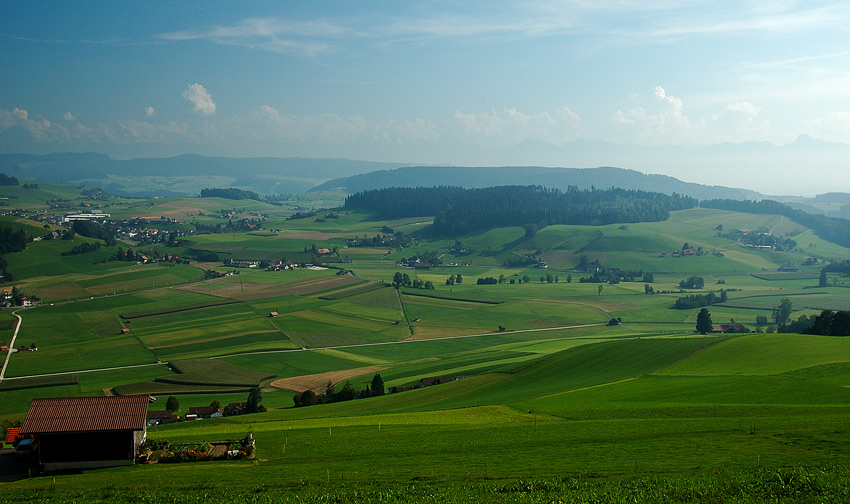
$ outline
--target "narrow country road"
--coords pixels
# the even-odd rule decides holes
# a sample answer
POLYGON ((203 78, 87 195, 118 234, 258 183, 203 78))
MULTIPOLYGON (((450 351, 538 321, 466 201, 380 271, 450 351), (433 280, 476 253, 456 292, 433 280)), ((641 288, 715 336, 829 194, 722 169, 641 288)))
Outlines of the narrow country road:
POLYGON ((22 323, 22 318, 18 314, 19 309, 12 313, 18 320, 17 324, 15 329, 1 370, 0 371, 0 382, 2 382, 5 377, 5 374, 11 355, 14 351, 14 347, 17 336, 22 323))

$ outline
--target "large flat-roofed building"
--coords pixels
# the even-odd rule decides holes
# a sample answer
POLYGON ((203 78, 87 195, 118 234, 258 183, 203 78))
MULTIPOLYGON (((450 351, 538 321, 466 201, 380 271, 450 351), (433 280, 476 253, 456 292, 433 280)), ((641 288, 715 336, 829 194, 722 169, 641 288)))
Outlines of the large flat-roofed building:
POLYGON ((37 462, 47 471, 54 470, 81 469, 131 465, 135 463, 138 447, 146 438, 146 420, 149 397, 145 395, 128 396, 75 397, 69 398, 38 398, 33 400, 21 429, 21 435, 31 436, 37 440, 37 462))
POLYGON ((77 213, 75 214, 66 214, 64 218, 64 222, 71 222, 81 220, 87 221, 102 220, 109 218, 111 214, 103 213, 77 213))

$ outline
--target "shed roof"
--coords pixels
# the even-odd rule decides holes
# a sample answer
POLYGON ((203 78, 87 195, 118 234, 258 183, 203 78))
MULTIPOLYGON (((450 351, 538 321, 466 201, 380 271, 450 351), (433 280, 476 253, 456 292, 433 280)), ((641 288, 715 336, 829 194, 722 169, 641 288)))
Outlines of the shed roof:
POLYGON ((6 432, 5 443, 9 444, 13 444, 21 429, 20 427, 9 427, 6 432))
POLYGON ((67 433, 89 431, 108 431, 145 430, 148 395, 126 396, 73 397, 69 398, 38 398, 33 400, 21 430, 21 434, 67 433))

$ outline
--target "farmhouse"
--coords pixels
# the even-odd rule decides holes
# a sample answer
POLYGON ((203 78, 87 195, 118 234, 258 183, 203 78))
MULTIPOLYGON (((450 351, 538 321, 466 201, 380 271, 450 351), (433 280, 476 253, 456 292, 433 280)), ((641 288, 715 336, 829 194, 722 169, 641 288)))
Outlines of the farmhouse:
POLYGON ((429 377, 420 379, 419 386, 424 387, 442 384, 451 382, 456 380, 456 378, 450 377, 429 377))
POLYGON ((190 407, 187 417, 193 417, 199 419, 205 419, 222 417, 223 415, 220 409, 216 408, 212 406, 202 406, 200 407, 190 407))
POLYGON ((158 411, 149 411, 147 414, 147 426, 152 426, 156 425, 173 423, 179 421, 179 418, 174 414, 172 410, 160 410, 158 411))
POLYGON ((712 326, 712 333, 722 333, 724 334, 729 333, 744 333, 748 331, 742 324, 738 323, 732 324, 721 324, 717 326, 712 326))
POLYGON ((55 470, 81 469, 133 465, 135 461, 138 447, 146 438, 146 416, 149 399, 147 395, 128 396, 79 397, 69 398, 35 398, 32 402, 21 430, 21 435, 34 437, 38 443, 38 462, 46 471, 55 470))
POLYGON ((239 415, 245 413, 247 406, 247 402, 236 402, 230 403, 225 407, 225 412, 228 416, 232 416, 239 415))

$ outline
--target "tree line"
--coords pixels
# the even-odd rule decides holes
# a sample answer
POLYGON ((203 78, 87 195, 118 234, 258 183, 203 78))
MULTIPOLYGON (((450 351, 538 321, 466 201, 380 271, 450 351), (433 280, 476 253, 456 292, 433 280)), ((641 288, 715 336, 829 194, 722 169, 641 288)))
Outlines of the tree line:
POLYGON ((728 298, 727 292, 721 289, 719 297, 712 292, 705 294, 696 294, 683 297, 677 299, 674 304, 674 309, 690 309, 708 306, 718 303, 726 302, 728 298))
POLYGON ((0 186, 19 186, 19 180, 15 177, 7 175, 4 173, 0 173, 0 186))
POLYGON ((349 400, 380 396, 386 393, 384 382, 380 374, 375 374, 370 383, 361 391, 356 391, 348 379, 338 391, 334 385, 330 380, 327 384, 325 390, 322 394, 317 394, 311 390, 306 390, 302 392, 297 392, 293 397, 294 407, 301 407, 328 403, 349 401, 349 400))
POLYGON ((347 196, 345 206, 374 212, 381 218, 396 218, 427 215, 435 215, 431 231, 436 236, 459 235, 492 227, 533 225, 527 227, 527 236, 546 226, 556 224, 599 225, 622 222, 666 221, 670 211, 695 207, 698 201, 689 197, 615 188, 583 190, 571 186, 566 192, 535 186, 501 186, 477 189, 441 186, 442 187, 390 188, 365 191, 347 196))
POLYGON ((2 227, 0 230, 0 255, 12 252, 19 252, 25 250, 28 242, 29 242, 29 238, 23 229, 17 229, 10 227, 2 227))
POLYGON ((72 227, 72 231, 82 236, 103 240, 108 247, 116 244, 116 239, 113 232, 90 221, 78 220, 73 222, 72 227))
POLYGON ((748 200, 742 201, 726 199, 704 200, 699 205, 705 208, 728 210, 745 213, 782 215, 812 229, 822 239, 850 248, 850 221, 845 219, 812 214, 791 207, 773 200, 764 200, 756 201, 748 200))
POLYGON ((200 191, 200 198, 213 197, 219 197, 228 199, 239 200, 245 199, 260 200, 259 196, 256 192, 234 188, 205 188, 200 191))

